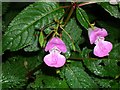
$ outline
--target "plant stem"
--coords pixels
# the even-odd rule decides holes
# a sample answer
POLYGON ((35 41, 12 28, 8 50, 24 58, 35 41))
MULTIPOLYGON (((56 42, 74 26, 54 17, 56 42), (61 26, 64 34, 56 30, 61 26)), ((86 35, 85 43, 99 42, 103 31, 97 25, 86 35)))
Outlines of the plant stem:
POLYGON ((55 23, 56 22, 52 22, 48 24, 41 28, 40 31, 43 31, 44 30, 55 23))
POLYGON ((67 31, 65 31, 61 26, 60 28, 67 34, 71 41, 73 41, 72 37, 69 35, 67 31))
POLYGON ((70 58, 67 60, 83 60, 83 58, 70 58))
POLYGON ((50 32, 44 39, 45 41, 49 35, 53 33, 54 30, 50 32))
POLYGON ((87 2, 85 3, 83 3, 76 6, 80 7, 86 5, 93 4, 97 2, 87 2))
POLYGON ((66 25, 70 18, 75 8, 72 6, 67 18, 65 21, 64 26, 66 25))
POLYGON ((67 60, 82 60, 87 59, 94 60, 98 60, 95 58, 72 58, 72 57, 67 60))
POLYGON ((60 6, 60 8, 69 8, 71 6, 60 6))

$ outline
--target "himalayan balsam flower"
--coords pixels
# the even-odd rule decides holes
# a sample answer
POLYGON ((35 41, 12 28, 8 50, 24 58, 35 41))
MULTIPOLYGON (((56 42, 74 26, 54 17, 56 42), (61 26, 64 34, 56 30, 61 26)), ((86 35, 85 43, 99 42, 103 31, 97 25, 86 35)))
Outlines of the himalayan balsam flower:
POLYGON ((88 34, 90 41, 91 44, 95 43, 95 41, 96 41, 98 37, 104 37, 108 35, 107 31, 103 28, 102 29, 100 28, 94 27, 94 30, 90 28, 87 30, 89 30, 88 34))
POLYGON ((108 56, 110 51, 112 50, 112 43, 108 42, 109 41, 104 41, 104 37, 100 37, 96 40, 96 44, 95 42, 96 46, 94 48, 94 53, 93 51, 94 55, 95 55, 99 57, 101 57, 108 56))
POLYGON ((109 42, 104 40, 105 38, 108 34, 106 30, 102 28, 103 29, 95 27, 95 28, 93 31, 90 27, 88 30, 89 30, 88 33, 90 41, 91 44, 95 44, 96 46, 94 48, 94 53, 93 51, 94 55, 95 55, 99 57, 101 57, 108 56, 110 51, 112 50, 112 43, 109 42))
POLYGON ((66 60, 66 58, 62 55, 59 53, 63 52, 64 54, 67 50, 65 43, 60 39, 57 37, 53 37, 47 44, 45 48, 46 53, 48 51, 51 53, 49 54, 44 57, 44 61, 48 66, 52 67, 56 67, 57 68, 61 67, 65 64, 66 60))

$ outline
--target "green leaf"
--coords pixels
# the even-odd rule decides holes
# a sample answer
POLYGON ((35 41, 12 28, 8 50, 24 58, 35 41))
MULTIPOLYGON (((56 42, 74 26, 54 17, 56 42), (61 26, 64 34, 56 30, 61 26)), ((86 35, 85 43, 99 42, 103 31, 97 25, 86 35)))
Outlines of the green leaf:
POLYGON ((70 88, 97 88, 96 82, 95 84, 94 82, 90 76, 85 72, 81 62, 71 62, 70 64, 66 64, 66 67, 63 68, 65 69, 61 72, 63 73, 66 80, 70 88))
POLYGON ((19 14, 13 19, 3 37, 3 51, 7 50, 8 49, 12 50, 10 51, 15 51, 20 49, 24 47, 32 44, 32 41, 34 37, 33 33, 34 34, 35 29, 39 29, 43 27, 49 23, 53 21, 54 18, 56 18, 60 19, 64 12, 62 8, 60 8, 58 4, 53 2, 37 2, 33 4, 32 4, 26 8, 19 14))
POLYGON ((106 76, 115 78, 118 74, 119 76, 120 70, 120 68, 117 64, 118 60, 114 59, 93 59, 87 58, 89 59, 85 59, 83 60, 85 65, 90 71, 96 75, 100 76, 101 77, 106 77, 106 76))
POLYGON ((77 8, 76 11, 76 15, 77 19, 82 26, 86 29, 88 29, 89 25, 89 20, 87 15, 85 11, 81 8, 77 8))
POLYGON ((118 44, 114 44, 113 47, 112 51, 110 53, 109 58, 117 59, 120 60, 120 43, 116 43, 118 44))
POLYGON ((5 27, 6 25, 5 31, 6 31, 9 24, 15 17, 19 12, 20 11, 11 11, 13 10, 9 11, 8 10, 7 14, 4 15, 3 20, 5 23, 5 27))
POLYGON ((42 30, 40 33, 39 40, 40 46, 43 47, 44 41, 44 36, 42 30))
POLYGON ((99 83, 99 87, 100 86, 103 88, 110 88, 110 82, 114 81, 112 80, 102 79, 94 78, 95 81, 98 85, 99 83))
POLYGON ((28 87, 28 88, 32 87, 33 88, 68 88, 68 86, 65 80, 61 80, 58 78, 52 76, 44 75, 37 75, 35 82, 30 84, 28 87))
MULTIPOLYGON (((1 81, 0 84, 2 84, 2 88, 21 88, 21 87, 26 85, 27 81, 26 76, 28 72, 32 70, 36 67, 42 63, 42 58, 44 54, 43 52, 39 52, 41 53, 37 52, 39 53, 38 55, 34 55, 34 56, 30 54, 31 55, 30 57, 27 53, 27 56, 24 52, 25 56, 16 56, 9 58, 6 62, 2 63, 2 74, 1 72, 2 77, 0 81, 1 81)), ((4 61, 4 58, 3 59, 4 61)))
POLYGON ((102 79, 94 78, 95 82, 101 87, 104 88, 120 88, 119 86, 120 84, 120 82, 118 82, 114 80, 106 79, 102 79))
POLYGON ((40 50, 39 45, 38 38, 38 34, 36 33, 32 40, 32 44, 24 48, 25 51, 28 52, 36 51, 40 50))
POLYGON ((107 2, 101 2, 100 4, 109 14, 110 12, 110 15, 115 17, 116 18, 120 18, 120 14, 119 7, 116 5, 112 5, 107 2))
POLYGON ((36 79, 33 83, 31 83, 26 87, 29 88, 43 88, 43 83, 42 82, 43 78, 41 76, 43 75, 38 75, 37 74, 36 79))
POLYGON ((20 88, 20 87, 25 85, 26 81, 25 80, 25 75, 27 71, 26 70, 24 66, 24 61, 22 59, 24 58, 18 57, 13 57, 8 60, 10 61, 6 61, 8 62, 2 64, 2 74, 1 72, 2 77, 1 84, 2 84, 2 88, 12 88, 16 87, 20 88))
MULTIPOLYGON (((110 56, 107 58, 100 59, 96 58, 92 58, 88 56, 90 55, 88 55, 91 50, 90 50, 86 48, 85 47, 82 51, 81 55, 82 55, 83 60, 84 64, 90 71, 91 72, 95 74, 96 75, 97 75, 101 77, 110 77, 114 78, 118 75, 119 75, 120 72, 120 68, 117 63, 118 63, 120 59, 112 57, 111 54, 112 56, 112 50, 110 56)), ((116 48, 113 48, 113 52, 114 50, 116 48)), ((118 53, 120 52, 115 52, 118 53)))
POLYGON ((67 34, 63 31, 62 34, 63 41, 64 41, 67 47, 67 53, 66 54, 68 55, 68 59, 70 57, 71 53, 70 51, 73 50, 77 49, 79 52, 80 48, 77 48, 78 45, 82 43, 83 43, 84 40, 82 36, 81 37, 82 30, 79 26, 74 18, 72 18, 67 24, 65 28, 65 31, 69 34, 72 39, 72 41, 67 34))
POLYGON ((61 80, 57 78, 50 76, 44 76, 44 80, 43 81, 45 84, 45 86, 43 87, 48 88, 68 88, 68 86, 65 80, 61 80))

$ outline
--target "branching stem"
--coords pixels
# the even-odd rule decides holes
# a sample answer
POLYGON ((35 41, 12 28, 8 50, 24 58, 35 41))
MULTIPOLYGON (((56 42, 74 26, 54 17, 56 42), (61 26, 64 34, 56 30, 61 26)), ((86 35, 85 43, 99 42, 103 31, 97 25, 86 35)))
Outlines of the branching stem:
POLYGON ((87 5, 97 3, 95 2, 87 2, 77 5, 79 7, 87 5))
POLYGON ((75 8, 72 6, 67 18, 65 21, 64 26, 66 25, 70 18, 75 8))

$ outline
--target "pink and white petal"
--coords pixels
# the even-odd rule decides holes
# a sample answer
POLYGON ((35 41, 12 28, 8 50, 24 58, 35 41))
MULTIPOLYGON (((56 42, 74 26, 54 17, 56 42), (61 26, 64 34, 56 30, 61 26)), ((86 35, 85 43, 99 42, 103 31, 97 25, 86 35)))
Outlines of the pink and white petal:
POLYGON ((66 59, 63 55, 59 54, 58 53, 57 59, 58 57, 57 64, 54 66, 57 68, 61 67, 65 64, 66 60, 66 59))
POLYGON ((90 28, 88 30, 88 34, 91 45, 92 44, 96 41, 94 40, 96 40, 95 35, 92 28, 90 28))
POLYGON ((98 32, 102 30, 101 29, 96 27, 94 27, 94 30, 90 28, 88 30, 89 39, 91 44, 95 43, 96 40, 98 36, 98 32))
POLYGON ((45 48, 45 51, 49 51, 50 50, 54 47, 56 46, 61 52, 65 53, 67 50, 65 43, 60 39, 57 37, 53 37, 47 44, 45 48))
POLYGON ((52 67, 56 67, 57 68, 61 67, 65 64, 66 60, 66 58, 62 55, 59 53, 55 52, 51 52, 51 53, 47 55, 44 57, 44 61, 48 66, 52 67))
POLYGON ((118 4, 119 1, 115 0, 109 0, 109 3, 115 5, 113 4, 118 4))
POLYGON ((90 42, 91 44, 95 43, 95 42, 97 38, 97 36, 95 32, 94 31, 90 33, 92 34, 89 36, 90 42))
POLYGON ((108 42, 109 41, 105 41, 101 40, 103 41, 99 41, 94 48, 94 55, 99 56, 97 57, 101 57, 108 56, 110 51, 112 50, 112 43, 108 42))
POLYGON ((48 51, 51 53, 56 52, 57 53, 61 53, 61 51, 55 46, 50 50, 48 51))
POLYGON ((51 63, 55 63, 57 62, 53 62, 52 58, 52 54, 49 54, 45 56, 44 59, 45 64, 51 67, 54 67, 54 64, 51 63))
POLYGON ((88 29, 88 33, 91 45, 92 44, 96 42, 94 41, 96 41, 98 37, 104 37, 108 35, 107 31, 103 28, 102 29, 100 28, 94 27, 94 30, 90 28, 88 29))
POLYGON ((64 53, 67 52, 67 48, 65 44, 59 44, 61 45, 56 45, 56 48, 57 46, 60 50, 60 51, 64 53))
POLYGON ((105 37, 109 34, 107 32, 104 28, 100 29, 99 27, 97 34, 97 36, 105 37))

